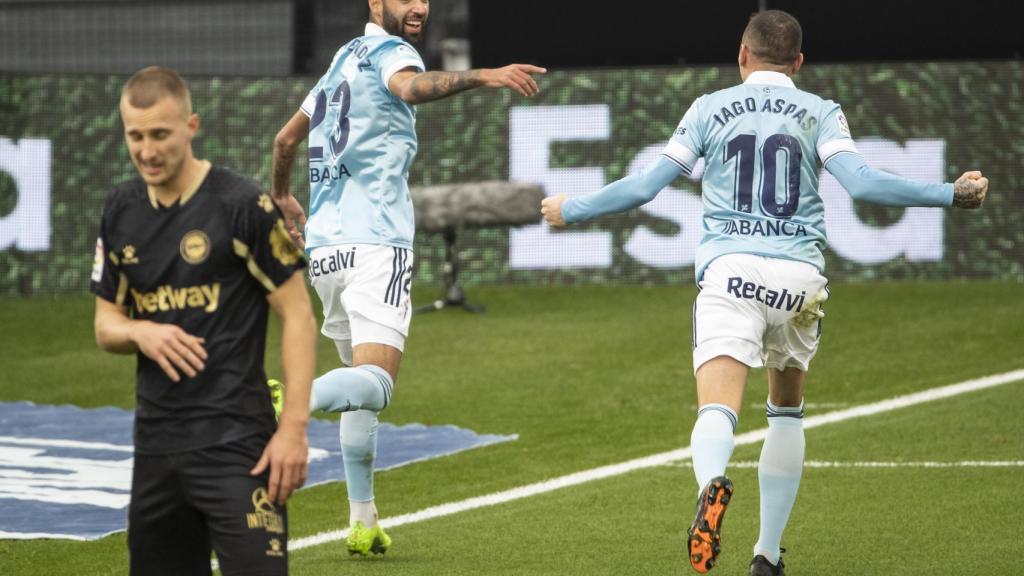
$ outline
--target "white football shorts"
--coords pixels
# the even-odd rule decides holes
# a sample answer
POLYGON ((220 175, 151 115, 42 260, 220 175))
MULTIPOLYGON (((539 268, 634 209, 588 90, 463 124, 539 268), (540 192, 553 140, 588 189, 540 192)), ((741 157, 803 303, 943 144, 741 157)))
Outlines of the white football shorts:
POLYGON ((695 372, 704 363, 718 356, 729 356, 751 367, 767 367, 782 370, 791 366, 807 372, 811 360, 817 352, 821 328, 821 305, 828 298, 827 281, 816 267, 803 262, 745 254, 728 254, 717 258, 706 268, 694 306, 693 329, 693 363, 695 372))
POLYGON ((314 248, 309 257, 309 273, 312 285, 322 301, 324 319, 321 331, 323 335, 334 340, 343 364, 352 365, 352 347, 366 343, 388 344, 402 352, 409 328, 412 314, 410 295, 413 265, 413 254, 411 250, 383 245, 348 244, 314 248))

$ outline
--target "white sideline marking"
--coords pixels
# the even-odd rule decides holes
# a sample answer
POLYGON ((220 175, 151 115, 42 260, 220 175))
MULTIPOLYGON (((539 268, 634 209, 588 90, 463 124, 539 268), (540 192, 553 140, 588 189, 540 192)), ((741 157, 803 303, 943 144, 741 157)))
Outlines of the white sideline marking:
MULTIPOLYGON (((828 469, 833 468, 977 468, 997 468, 1024 467, 1024 461, 956 461, 952 462, 932 461, 907 461, 903 462, 895 461, 856 461, 852 462, 832 461, 805 461, 804 468, 828 469)), ((729 468, 752 468, 757 469, 758 461, 729 462, 729 468)), ((692 462, 682 462, 673 465, 680 467, 692 468, 692 462)))
MULTIPOLYGON (((690 458, 691 448, 687 447, 624 462, 583 471, 528 485, 465 500, 431 507, 416 512, 379 520, 384 528, 391 528, 455 514, 466 511, 504 503, 643 469, 662 466, 690 458)), ((935 388, 894 398, 805 418, 803 428, 808 429, 881 413, 1024 380, 1024 369, 1022 369, 935 388)), ((348 528, 295 539, 288 542, 288 551, 296 551, 301 549, 345 539, 348 533, 348 528)), ((765 438, 767 427, 735 436, 735 446, 757 443, 765 438)))
MULTIPOLYGON (((76 536, 59 534, 39 533, 10 532, 0 531, 0 539, 16 539, 20 540, 37 539, 57 539, 75 541, 80 541, 84 542, 88 540, 87 538, 76 536)), ((216 564, 213 568, 216 569, 216 564)))
POLYGON ((0 444, 6 444, 63 448, 115 451, 125 452, 131 454, 134 450, 133 445, 119 445, 97 442, 86 442, 71 440, 31 438, 0 436, 0 444))
MULTIPOLYGON (((805 402, 805 410, 831 409, 850 407, 851 402, 805 402)), ((765 408, 765 402, 754 402, 747 404, 747 409, 758 410, 765 408)), ((699 408, 697 404, 690 404, 689 407, 692 411, 696 412, 699 408)))

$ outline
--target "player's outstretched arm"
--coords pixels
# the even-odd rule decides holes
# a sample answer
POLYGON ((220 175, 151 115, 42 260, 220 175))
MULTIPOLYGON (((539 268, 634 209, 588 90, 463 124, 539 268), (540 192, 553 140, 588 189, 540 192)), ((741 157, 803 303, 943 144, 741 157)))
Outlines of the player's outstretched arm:
POLYGON ((550 226, 558 227, 580 222, 611 213, 620 212, 634 208, 652 200, 660 191, 682 173, 679 166, 662 155, 643 173, 626 177, 610 184, 596 192, 568 200, 565 193, 542 199, 541 214, 550 226))
POLYGON ((546 73, 546 69, 526 64, 512 64, 498 69, 477 69, 465 71, 437 71, 419 72, 411 68, 398 71, 391 76, 388 86, 392 93, 409 104, 419 104, 441 99, 468 90, 481 87, 498 88, 507 88, 527 97, 533 96, 539 92, 539 87, 533 75, 546 73))
POLYGON ((967 172, 954 183, 930 183, 907 179, 887 172, 870 168, 859 154, 846 152, 836 155, 827 161, 825 167, 849 193, 855 199, 883 205, 906 207, 913 206, 975 208, 980 207, 987 193, 988 181, 978 171, 967 172))
POLYGON ((285 389, 284 405, 277 429, 251 473, 259 476, 269 467, 268 494, 271 500, 283 504, 291 494, 306 482, 308 470, 308 441, 306 433, 308 422, 310 392, 315 368, 316 325, 302 271, 298 270, 266 298, 281 322, 282 336, 281 360, 285 389))
POLYGON ((287 230, 292 238, 301 249, 305 246, 302 234, 306 221, 306 216, 300 204, 290 192, 290 182, 296 154, 299 147, 308 135, 309 127, 309 118, 299 109, 277 134, 274 141, 271 181, 271 197, 283 214, 287 230))
POLYGON ((129 318, 124 308, 97 296, 94 324, 95 336, 99 348, 109 352, 127 354, 140 352, 156 362, 172 381, 180 382, 179 370, 191 378, 196 376, 197 372, 204 369, 204 363, 207 358, 203 338, 189 334, 177 325, 156 323, 148 320, 137 320, 129 318))

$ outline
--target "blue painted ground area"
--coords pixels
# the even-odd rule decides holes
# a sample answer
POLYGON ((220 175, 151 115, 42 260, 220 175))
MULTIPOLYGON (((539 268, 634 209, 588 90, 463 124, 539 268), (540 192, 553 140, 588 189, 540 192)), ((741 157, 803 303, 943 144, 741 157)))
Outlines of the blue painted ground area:
MULTIPOLYGON (((54 406, 20 403, 0 403, 0 517, 0 538, 39 538, 94 539, 125 529, 132 468, 132 412, 116 408, 83 409, 72 406, 54 406)), ((381 423, 378 434, 377 470, 398 467, 417 461, 435 458, 474 448, 511 440, 517 436, 483 435, 454 426, 394 425, 381 423)), ((344 479, 337 422, 311 419, 309 428, 310 460, 308 486, 344 479)))

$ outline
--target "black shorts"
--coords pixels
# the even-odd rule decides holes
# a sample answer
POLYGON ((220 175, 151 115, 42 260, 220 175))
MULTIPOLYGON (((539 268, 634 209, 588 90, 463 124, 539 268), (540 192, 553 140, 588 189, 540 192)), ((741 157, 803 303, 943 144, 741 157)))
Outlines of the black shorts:
POLYGON ((287 575, 287 508, 270 503, 267 493, 268 472, 256 477, 249 475, 268 441, 267 437, 255 436, 225 444, 185 453, 166 455, 135 455, 128 523, 128 540, 131 574, 135 576, 168 575, 211 575, 211 549, 216 552, 223 575, 287 575))

